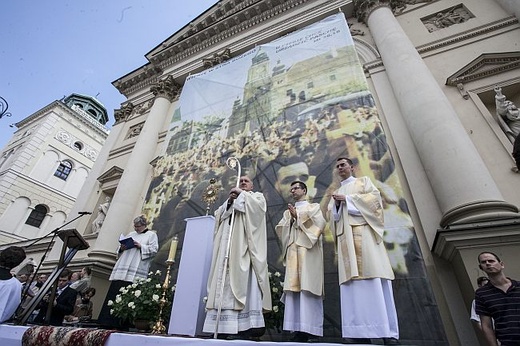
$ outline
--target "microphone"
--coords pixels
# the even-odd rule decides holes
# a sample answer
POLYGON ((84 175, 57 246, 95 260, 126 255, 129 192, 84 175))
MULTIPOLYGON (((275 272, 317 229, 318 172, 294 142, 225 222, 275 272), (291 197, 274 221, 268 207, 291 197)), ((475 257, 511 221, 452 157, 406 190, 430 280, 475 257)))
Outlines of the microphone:
POLYGON ((92 212, 88 212, 84 211, 82 212, 78 212, 79 215, 88 215, 92 214, 92 212))

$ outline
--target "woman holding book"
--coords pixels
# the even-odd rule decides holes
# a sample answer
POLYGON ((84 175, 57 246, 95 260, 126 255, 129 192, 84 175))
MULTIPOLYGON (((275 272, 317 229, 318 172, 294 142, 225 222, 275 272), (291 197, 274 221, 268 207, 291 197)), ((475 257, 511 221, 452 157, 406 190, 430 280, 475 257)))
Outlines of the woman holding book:
POLYGON ((121 238, 118 253, 118 259, 113 269, 109 279, 111 283, 101 311, 99 317, 98 321, 101 326, 112 328, 127 329, 127 325, 126 321, 122 321, 110 315, 110 307, 107 302, 115 300, 116 295, 120 293, 120 288, 125 287, 135 282, 136 278, 146 278, 148 274, 151 263, 158 250, 158 239, 156 233, 147 228, 147 221, 143 214, 133 219, 134 230, 128 234, 126 238, 121 238))

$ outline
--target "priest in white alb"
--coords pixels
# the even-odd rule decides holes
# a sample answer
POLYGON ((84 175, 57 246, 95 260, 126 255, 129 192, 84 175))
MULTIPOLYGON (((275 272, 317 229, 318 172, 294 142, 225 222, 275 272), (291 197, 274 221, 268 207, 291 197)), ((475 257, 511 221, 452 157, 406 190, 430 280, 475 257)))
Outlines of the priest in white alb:
POLYGON ((216 212, 213 254, 212 263, 208 280, 208 294, 206 306, 207 313, 203 329, 204 332, 214 333, 216 328, 219 305, 221 309, 218 325, 218 334, 238 334, 246 338, 258 336, 265 330, 263 312, 271 311, 271 299, 267 263, 267 246, 265 213, 267 208, 265 199, 262 193, 253 192, 253 184, 250 178, 242 175, 239 182, 239 186, 231 189, 227 200, 216 212), (229 259, 225 268, 224 265, 228 241, 230 242, 229 251, 229 259), (233 228, 231 228, 231 217, 234 212, 233 228), (220 295, 223 283, 223 295, 220 295))
POLYGON ((352 175, 354 164, 349 158, 339 158, 336 163, 336 168, 341 181, 341 187, 333 193, 328 207, 329 213, 330 227, 337 246, 338 268, 340 290, 342 325, 342 334, 344 338, 361 339, 353 342, 370 341, 365 339, 382 338, 385 344, 397 343, 399 336, 398 323, 392 288, 392 282, 394 275, 383 240, 384 222, 382 199, 379 191, 368 177, 357 178, 352 175))
POLYGON ((314 336, 323 336, 323 306, 324 284, 323 249, 322 236, 326 223, 318 203, 309 203, 306 198, 307 192, 307 186, 302 181, 293 181, 291 185, 290 192, 295 204, 288 204, 288 209, 284 212, 283 217, 276 227, 277 234, 281 234, 283 262, 286 267, 282 300, 285 305, 284 314, 283 329, 294 332, 293 341, 298 342, 306 342, 314 336))

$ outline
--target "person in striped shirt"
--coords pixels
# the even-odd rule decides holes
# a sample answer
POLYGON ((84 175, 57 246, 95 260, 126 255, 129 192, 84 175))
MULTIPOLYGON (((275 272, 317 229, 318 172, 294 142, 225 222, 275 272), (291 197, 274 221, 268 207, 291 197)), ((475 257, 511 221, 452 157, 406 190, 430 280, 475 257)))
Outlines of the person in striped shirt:
POLYGON ((485 272, 489 279, 489 283, 477 289, 475 296, 476 313, 480 316, 482 329, 484 333, 488 345, 498 345, 497 338, 501 346, 520 345, 520 282, 507 277, 504 272, 504 264, 497 255, 491 252, 483 252, 478 256, 479 268, 485 272))

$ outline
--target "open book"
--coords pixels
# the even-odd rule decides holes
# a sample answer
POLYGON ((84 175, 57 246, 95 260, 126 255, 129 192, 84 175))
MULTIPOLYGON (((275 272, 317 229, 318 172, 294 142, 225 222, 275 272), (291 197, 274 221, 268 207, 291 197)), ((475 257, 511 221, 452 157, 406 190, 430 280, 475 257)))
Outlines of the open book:
POLYGON ((134 239, 131 237, 125 237, 122 233, 119 238, 119 242, 127 248, 125 249, 130 249, 136 246, 134 244, 134 239))

